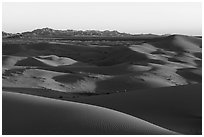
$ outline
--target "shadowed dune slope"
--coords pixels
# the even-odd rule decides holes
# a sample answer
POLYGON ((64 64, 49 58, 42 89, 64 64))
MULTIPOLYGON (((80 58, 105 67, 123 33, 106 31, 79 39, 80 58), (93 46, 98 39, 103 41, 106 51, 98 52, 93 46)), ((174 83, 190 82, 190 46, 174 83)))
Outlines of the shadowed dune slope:
POLYGON ((22 44, 13 44, 3 43, 3 48, 2 46, 3 54, 4 55, 10 55, 25 56, 29 57, 42 56, 55 55, 59 57, 67 57, 77 61, 83 62, 100 66, 109 66, 126 62, 133 61, 137 62, 142 61, 148 59, 145 55, 139 52, 135 52, 124 46, 103 47, 80 46, 78 45, 58 44, 48 43, 27 43, 20 45, 22 44))
POLYGON ((177 70, 177 73, 183 77, 187 80, 191 82, 195 82, 202 83, 202 69, 200 68, 194 69, 188 68, 190 69, 181 69, 177 70))
POLYGON ((3 134, 177 134, 177 133, 160 127, 152 124, 145 121, 129 115, 119 112, 108 109, 90 105, 78 103, 61 101, 52 99, 49 99, 41 97, 37 97, 29 95, 25 95, 14 93, 3 92, 3 134))
POLYGON ((128 63, 121 63, 123 64, 119 64, 111 66, 102 66, 86 65, 81 65, 75 66, 74 64, 72 65, 61 66, 55 67, 46 67, 41 69, 43 69, 56 71, 63 72, 71 72, 69 71, 75 72, 79 72, 92 73, 96 74, 111 75, 122 75, 130 73, 139 73, 147 71, 151 69, 151 66, 135 65, 128 63))
POLYGON ((29 57, 27 58, 19 61, 14 65, 17 66, 45 66, 43 67, 50 66, 45 63, 33 57, 29 57))
POLYGON ((26 58, 27 57, 21 57, 11 56, 3 55, 2 58, 2 66, 5 67, 10 68, 8 67, 13 67, 17 62, 26 58))
POLYGON ((172 87, 158 88, 146 90, 141 90, 123 93, 96 96, 73 99, 75 101, 104 107, 112 109, 132 115, 141 118, 150 122, 169 129, 185 134, 201 134, 202 126, 202 84, 196 84, 194 85, 188 85, 172 87))
MULTIPOLYGON (((27 58, 16 61, 15 66, 33 66, 42 67, 46 67, 50 66, 53 67, 64 65, 70 65, 78 62, 69 58, 58 57, 53 55, 49 55, 51 56, 47 56, 31 57, 27 57, 27 58)), ((19 58, 18 56, 17 58, 19 58)))

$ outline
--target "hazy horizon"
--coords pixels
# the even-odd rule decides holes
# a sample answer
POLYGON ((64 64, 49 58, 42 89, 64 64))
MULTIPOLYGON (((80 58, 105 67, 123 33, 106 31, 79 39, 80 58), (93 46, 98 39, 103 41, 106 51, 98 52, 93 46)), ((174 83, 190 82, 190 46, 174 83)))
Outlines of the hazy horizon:
POLYGON ((154 3, 59 3, 46 3, 3 3, 2 24, 2 31, 10 33, 20 33, 37 29, 46 28, 46 27, 58 30, 98 30, 102 31, 107 30, 114 30, 127 33, 134 34, 175 34, 198 35, 202 35, 202 12, 201 3, 160 3, 162 2, 154 3))

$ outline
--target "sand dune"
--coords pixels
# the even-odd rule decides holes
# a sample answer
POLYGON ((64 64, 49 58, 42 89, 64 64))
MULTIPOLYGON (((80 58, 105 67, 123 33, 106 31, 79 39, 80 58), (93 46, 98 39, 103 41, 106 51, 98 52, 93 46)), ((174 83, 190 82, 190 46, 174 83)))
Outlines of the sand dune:
POLYGON ((48 55, 50 56, 46 56, 32 57, 27 57, 26 59, 22 59, 18 61, 16 61, 15 65, 18 66, 31 66, 42 67, 55 66, 66 65, 70 65, 78 62, 74 60, 69 58, 58 57, 53 55, 48 55))
POLYGON ((198 83, 196 82, 201 83, 202 83, 202 70, 200 69, 194 69, 188 68, 190 69, 181 69, 177 70, 177 73, 189 81, 189 83, 198 83))
POLYGON ((19 61, 14 65, 19 66, 45 66, 43 67, 49 66, 49 65, 33 57, 29 57, 27 58, 19 61))
POLYGON ((48 56, 41 56, 37 57, 38 60, 42 62, 51 66, 55 66, 66 65, 70 65, 78 62, 72 59, 63 57, 59 57, 55 55, 50 55, 48 56))
POLYGON ((9 68, 14 66, 17 62, 21 60, 26 59, 26 57, 20 57, 5 55, 3 55, 2 58, 2 66, 6 68, 9 68))
MULTIPOLYGON (((183 134, 200 134, 202 125, 201 119, 202 113, 201 107, 202 103, 201 93, 202 91, 201 85, 189 85, 185 86, 180 86, 168 88, 164 88, 145 90, 135 91, 123 93, 112 94, 96 96, 75 98, 66 97, 66 94, 62 94, 62 98, 66 100, 70 100, 76 102, 86 103, 90 104, 104 107, 119 111, 145 120, 165 128, 173 130, 183 134)), ((50 96, 51 94, 56 95, 50 97, 59 99, 57 94, 50 92, 50 96)), ((10 98, 16 98, 11 100, 19 99, 11 94, 10 98)), ((38 103, 38 101, 32 101, 29 99, 34 104, 38 103)), ((70 113, 67 115, 72 116, 71 114, 70 113)), ((27 97, 23 99, 27 100, 27 97)), ((3 108, 8 108, 7 106, 3 108)), ((19 106, 15 108, 20 108, 19 106)), ((111 134, 110 132, 106 134, 111 134)), ((123 134, 128 134, 127 132, 123 134)), ((27 113, 24 114, 27 115, 27 113)))
POLYGON ((147 43, 144 43, 140 45, 131 45, 129 48, 135 51, 138 51, 142 53, 151 53, 157 51, 157 48, 147 43))
POLYGON ((3 55, 11 55, 24 56, 33 57, 40 56, 55 55, 59 57, 67 57, 81 62, 88 63, 101 66, 108 66, 123 63, 129 61, 137 61, 135 62, 141 61, 146 59, 146 56, 138 52, 134 52, 127 47, 124 46, 100 47, 83 46, 75 45, 58 44, 44 43, 37 43, 35 44, 31 43, 29 44, 21 45, 15 44, 17 45, 4 44, 3 49, 4 50, 3 55), (12 45, 16 47, 16 50, 12 49, 12 45), (14 50, 12 52, 9 51, 14 50))
MULTIPOLYGON (((32 74, 26 75, 28 74, 24 73, 20 76, 15 76, 15 84, 13 83, 9 84, 9 80, 3 80, 4 86, 16 85, 26 87, 34 87, 40 88, 40 87, 67 92, 81 92, 102 93, 111 92, 109 93, 118 92, 122 92, 136 89, 140 89, 162 87, 170 86, 181 85, 187 84, 188 81, 185 80, 185 76, 180 73, 178 73, 177 69, 196 68, 196 66, 191 65, 184 63, 175 62, 169 61, 164 61, 165 65, 161 64, 157 62, 152 63, 150 59, 150 63, 140 64, 134 64, 134 62, 125 63, 108 66, 99 66, 86 64, 82 64, 74 65, 75 61, 67 58, 63 58, 63 61, 70 65, 62 65, 60 61, 59 57, 51 55, 50 56, 36 57, 28 57, 19 61, 17 61, 16 66, 35 67, 35 70, 30 68, 27 72, 33 70, 32 74), (51 73, 49 72, 55 73, 56 71, 56 75, 52 75, 51 77, 46 74, 51 73), (38 75, 38 70, 43 70, 39 73, 42 75, 38 75), (28 81, 30 82, 24 82, 24 80, 28 81), (55 63, 59 61, 59 64, 55 63), (45 73, 46 75, 42 74, 45 73)), ((9 76, 6 72, 3 76, 9 76)), ((200 82, 199 80, 195 82, 200 82)))
POLYGON ((181 51, 190 52, 201 52, 201 48, 200 48, 201 43, 200 39, 196 38, 189 38, 185 36, 179 35, 172 35, 170 36, 169 36, 160 41, 151 43, 151 45, 155 46, 156 47, 172 51, 176 51, 179 52, 177 51, 183 52, 181 51))
POLYGON ((110 66, 104 66, 86 65, 82 65, 78 64, 78 65, 73 64, 73 65, 60 66, 52 68, 50 67, 45 67, 41 69, 51 70, 54 71, 67 73, 72 72, 81 72, 93 74, 111 75, 122 75, 130 73, 138 73, 147 71, 151 69, 151 66, 140 65, 136 65, 129 63, 121 63, 123 64, 119 64, 110 66))
POLYGON ((120 92, 127 92, 133 90, 142 89, 153 88, 169 86, 175 86, 172 83, 160 77, 151 75, 143 76, 133 75, 129 74, 131 75, 126 75, 118 76, 110 78, 104 79, 106 80, 97 81, 96 86, 96 93, 107 93, 107 90, 109 93, 120 92))
POLYGON ((16 93, 11 93, 3 92, 3 134, 11 135, 14 134, 178 134, 178 133, 168 130, 145 121, 129 115, 123 113, 100 107, 84 104, 71 102, 67 102, 44 98, 40 97, 36 97, 28 95, 24 95, 16 93))
POLYGON ((130 92, 121 93, 96 96, 76 98, 72 99, 68 99, 68 100, 100 106, 116 110, 145 120, 150 122, 183 134, 201 134, 202 128, 202 95, 201 97, 202 91, 202 84, 196 85, 190 85, 171 87, 159 88, 144 90, 134 90, 130 92))
MULTIPOLYGON (((23 87, 44 88, 61 91, 65 92, 80 93, 105 93, 110 92, 108 93, 121 92, 127 92, 131 90, 141 89, 154 88, 159 87, 174 86, 177 84, 185 84, 185 80, 184 80, 177 75, 176 72, 170 72, 169 70, 167 74, 166 71, 162 69, 156 69, 151 71, 155 74, 154 75, 150 72, 146 73, 135 72, 117 75, 106 75, 98 73, 93 73, 87 72, 85 73, 73 72, 68 69, 66 69, 70 71, 63 72, 43 69, 36 69, 32 68, 28 69, 22 68, 24 69, 14 69, 6 70, 3 75, 4 77, 3 83, 4 87, 23 87)), ((118 72, 116 70, 115 74, 118 72)), ((111 70, 109 73, 110 74, 111 70)))
POLYGON ((168 36, 158 36, 147 39, 133 39, 122 41, 119 39, 109 41, 105 40, 82 41, 78 40, 54 39, 4 39, 2 45, 2 52, 3 56, 2 65, 2 88, 8 92, 14 93, 3 93, 4 103, 4 126, 10 134, 106 134, 174 134, 175 132, 185 134, 201 134, 202 119, 201 110, 202 57, 202 39, 197 37, 180 35, 170 35, 168 36), (86 103, 81 104, 47 99, 20 94, 28 94, 64 100, 86 103), (34 123, 34 129, 30 126, 34 123), (16 95, 14 92, 21 93, 16 95), (84 105, 91 104, 96 106, 84 105), (17 111, 16 108, 22 108, 17 111), (106 108, 96 107, 101 106, 106 108), (16 122, 11 121, 16 119, 16 122))

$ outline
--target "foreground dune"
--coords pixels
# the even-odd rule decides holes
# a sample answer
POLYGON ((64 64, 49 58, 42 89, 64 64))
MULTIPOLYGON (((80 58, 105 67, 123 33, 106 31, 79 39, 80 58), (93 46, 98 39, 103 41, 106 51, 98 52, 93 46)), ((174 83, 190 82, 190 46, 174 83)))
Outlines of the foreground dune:
POLYGON ((90 104, 104 107, 112 109, 129 114, 133 116, 141 118, 150 122, 177 132, 185 134, 201 134, 202 128, 202 84, 197 84, 193 85, 189 85, 170 87, 159 88, 144 90, 137 90, 129 92, 104 95, 95 96, 87 97, 83 97, 72 99, 68 99, 78 102, 90 104))
MULTIPOLYGON (((184 134, 201 134, 202 124, 202 108, 201 110, 202 102, 202 88, 201 84, 196 84, 194 85, 189 85, 172 87, 160 88, 145 90, 141 90, 123 93, 119 93, 104 95, 93 96, 76 98, 71 98, 75 96, 70 94, 53 91, 40 91, 36 89, 19 89, 15 88, 11 89, 2 89, 8 92, 16 92, 26 94, 30 94, 34 95, 66 100, 99 106, 111 109, 134 116, 168 129, 184 134)), ((11 110, 15 111, 15 104, 11 110)), ((12 112, 8 112, 10 113, 6 114, 12 116, 12 112)), ((10 107, 3 107, 5 110, 10 107)), ((5 106, 10 103, 4 103, 5 106)), ((16 98, 15 93, 13 98, 16 98)), ((13 96, 11 93, 10 97, 13 96)), ((3 94, 8 94, 7 92, 3 94)), ((29 118, 32 119, 32 116, 29 118)), ((26 101, 27 95, 25 99, 26 101)))
POLYGON ((177 134, 177 133, 163 128, 129 115, 116 111, 104 108, 80 103, 68 102, 45 98, 41 97, 37 97, 29 95, 24 95, 17 93, 13 93, 3 92, 3 134, 177 134))

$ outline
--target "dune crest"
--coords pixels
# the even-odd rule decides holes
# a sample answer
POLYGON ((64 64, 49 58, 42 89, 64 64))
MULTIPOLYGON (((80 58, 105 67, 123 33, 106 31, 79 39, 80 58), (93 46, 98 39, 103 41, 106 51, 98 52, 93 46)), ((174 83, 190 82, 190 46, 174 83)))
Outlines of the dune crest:
POLYGON ((100 107, 84 104, 71 102, 67 102, 50 99, 40 97, 36 97, 29 95, 24 95, 16 93, 11 93, 3 92, 3 134, 66 134, 169 134, 178 134, 178 133, 168 130, 145 121, 123 113, 100 107), (11 112, 16 110, 15 116, 11 112), (20 125, 17 123, 21 123, 20 125))

